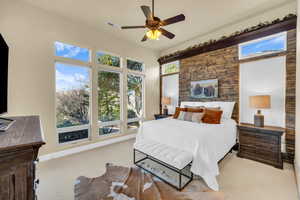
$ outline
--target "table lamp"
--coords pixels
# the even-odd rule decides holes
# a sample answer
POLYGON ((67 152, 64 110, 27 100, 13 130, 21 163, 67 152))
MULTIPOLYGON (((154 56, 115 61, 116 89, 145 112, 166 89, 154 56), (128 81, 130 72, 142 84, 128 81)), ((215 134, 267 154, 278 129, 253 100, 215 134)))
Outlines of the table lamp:
POLYGON ((257 112, 258 113, 254 115, 254 126, 259 127, 264 127, 264 114, 263 116, 260 109, 267 109, 271 108, 271 104, 270 99, 271 99, 270 95, 258 95, 256 96, 250 96, 250 107, 253 108, 258 109, 257 112))
POLYGON ((162 100, 162 105, 164 105, 163 112, 164 115, 168 115, 168 110, 167 105, 170 105, 171 103, 171 98, 169 97, 163 97, 162 100))

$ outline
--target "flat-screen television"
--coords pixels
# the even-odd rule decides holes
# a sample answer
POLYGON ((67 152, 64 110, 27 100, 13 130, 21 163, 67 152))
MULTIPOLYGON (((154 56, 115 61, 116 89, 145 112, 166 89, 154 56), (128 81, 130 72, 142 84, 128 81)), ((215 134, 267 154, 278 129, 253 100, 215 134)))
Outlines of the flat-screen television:
POLYGON ((0 115, 7 112, 7 100, 8 82, 8 64, 9 48, 1 34, 0 35, 0 115))

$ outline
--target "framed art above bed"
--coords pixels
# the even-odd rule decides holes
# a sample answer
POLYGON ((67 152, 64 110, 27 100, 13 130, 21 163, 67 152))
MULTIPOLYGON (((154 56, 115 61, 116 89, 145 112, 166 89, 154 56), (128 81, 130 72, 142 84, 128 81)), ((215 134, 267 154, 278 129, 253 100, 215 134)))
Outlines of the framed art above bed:
POLYGON ((195 98, 199 99, 204 98, 217 98, 218 96, 218 79, 208 79, 210 80, 192 81, 191 82, 191 98, 195 98))

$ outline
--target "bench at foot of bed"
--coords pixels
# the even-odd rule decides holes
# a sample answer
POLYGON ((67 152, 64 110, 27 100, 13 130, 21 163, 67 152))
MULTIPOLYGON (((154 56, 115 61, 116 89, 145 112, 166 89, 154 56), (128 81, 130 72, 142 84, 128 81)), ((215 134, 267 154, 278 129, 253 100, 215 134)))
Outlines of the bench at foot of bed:
POLYGON ((169 146, 152 141, 148 141, 137 142, 134 146, 134 164, 139 167, 163 181, 174 187, 178 190, 182 190, 186 186, 193 180, 193 174, 190 170, 193 158, 192 154, 169 146))

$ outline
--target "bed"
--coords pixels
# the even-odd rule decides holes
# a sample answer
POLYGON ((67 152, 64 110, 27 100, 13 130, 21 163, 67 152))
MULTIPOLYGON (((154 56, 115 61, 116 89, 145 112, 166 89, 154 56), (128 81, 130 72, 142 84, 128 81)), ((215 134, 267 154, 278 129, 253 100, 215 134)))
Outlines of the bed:
POLYGON ((158 142, 193 154, 193 162, 190 170, 195 174, 201 176, 211 189, 218 191, 219 187, 217 182, 216 177, 219 174, 218 163, 232 148, 236 143, 236 138, 237 132, 236 125, 236 121, 231 118, 234 102, 182 102, 181 107, 188 106, 205 106, 209 107, 216 106, 220 107, 223 111, 223 116, 220 124, 213 124, 197 123, 170 118, 160 119, 162 120, 147 121, 142 124, 136 139, 136 144, 144 140, 149 140, 158 142))

